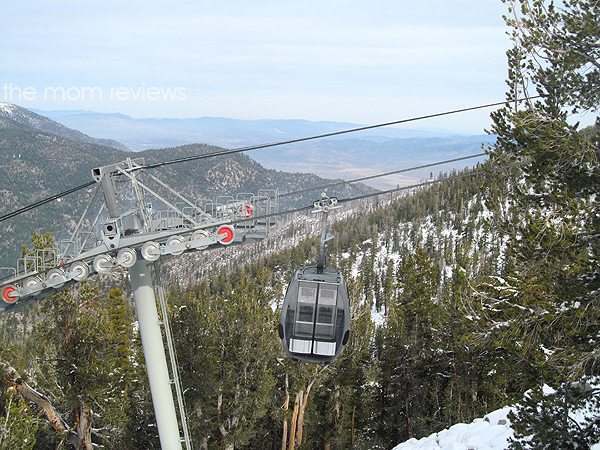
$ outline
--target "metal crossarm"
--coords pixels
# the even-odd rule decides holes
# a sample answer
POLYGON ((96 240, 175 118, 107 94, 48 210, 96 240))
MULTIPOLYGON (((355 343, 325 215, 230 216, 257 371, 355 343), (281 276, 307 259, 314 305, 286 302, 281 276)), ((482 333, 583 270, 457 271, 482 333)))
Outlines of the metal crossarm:
POLYGON ((34 250, 20 259, 12 275, 0 280, 1 303, 0 309, 12 308, 30 300, 41 299, 63 288, 97 273, 107 274, 119 267, 130 268, 138 258, 154 261, 164 255, 178 255, 186 252, 199 251, 224 245, 258 242, 266 238, 273 223, 272 219, 255 220, 260 214, 278 212, 278 196, 276 191, 259 191, 258 195, 242 193, 235 197, 218 198, 202 207, 177 192, 144 168, 144 158, 129 159, 92 170, 92 178, 98 185, 69 239, 60 242, 54 248, 34 250), (92 210, 100 188, 105 196, 89 229, 84 229, 85 218, 92 210), (116 190, 116 180, 130 184, 128 189, 116 190), (122 211, 124 205, 134 202, 134 209, 122 211), (156 186, 175 199, 175 203, 157 190, 156 186), (157 185, 153 188, 141 179, 145 178, 157 185), (101 218, 107 211, 109 217, 101 218))

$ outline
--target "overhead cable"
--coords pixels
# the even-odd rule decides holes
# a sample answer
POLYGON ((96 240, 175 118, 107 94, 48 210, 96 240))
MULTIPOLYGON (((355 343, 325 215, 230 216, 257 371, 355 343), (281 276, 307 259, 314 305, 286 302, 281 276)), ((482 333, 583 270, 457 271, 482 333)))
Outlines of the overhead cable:
MULTIPOLYGON (((350 184, 368 180, 406 172, 437 166, 478 157, 485 156, 486 152, 438 162, 427 164, 385 173, 350 180, 346 180, 329 184, 292 192, 279 195, 282 197, 297 195, 316 190, 319 190, 346 184, 350 184)), ((97 183, 95 181, 91 181, 82 185, 27 206, 0 217, 0 222, 4 221, 11 218, 47 203, 97 183)))
MULTIPOLYGON (((449 176, 435 180, 430 180, 415 184, 395 188, 391 189, 344 199, 338 199, 338 203, 346 203, 359 200, 363 200, 369 198, 422 187, 430 186, 444 182, 462 178, 464 178, 486 173, 486 172, 482 170, 449 176)), ((271 213, 253 217, 253 220, 259 220, 272 217, 306 211, 314 208, 314 204, 306 206, 279 212, 271 213)), ((233 224, 247 222, 249 219, 239 219, 230 223, 233 224)))
POLYGON ((38 207, 55 200, 77 191, 88 187, 92 185, 96 184, 96 181, 90 181, 84 184, 70 189, 64 192, 57 194, 24 207, 2 216, 0 216, 0 222, 4 221, 38 207))
MULTIPOLYGON (((178 163, 226 155, 239 153, 247 151, 312 140, 383 127, 416 121, 464 112, 498 106, 506 104, 506 101, 503 101, 443 112, 394 121, 348 129, 306 137, 276 142, 245 147, 234 149, 227 149, 220 151, 205 154, 186 157, 164 162, 145 165, 140 169, 150 169, 178 163)), ((0 216, 0 222, 16 216, 67 195, 90 186, 96 182, 94 180, 86 183, 14 211, 3 216, 0 216)), ((517 100, 516 102, 524 101, 536 97, 531 97, 517 100)))
MULTIPOLYGON (((229 149, 198 155, 185 157, 159 163, 149 164, 141 167, 147 169, 156 168, 167 165, 196 160, 239 153, 259 149, 319 139, 350 133, 384 127, 432 118, 464 112, 492 107, 506 104, 505 100, 504 102, 498 102, 432 114, 394 121, 365 126, 348 129, 316 135, 276 142, 238 148, 236 149, 229 149)), ((526 99, 522 99, 518 101, 523 101, 526 99)))

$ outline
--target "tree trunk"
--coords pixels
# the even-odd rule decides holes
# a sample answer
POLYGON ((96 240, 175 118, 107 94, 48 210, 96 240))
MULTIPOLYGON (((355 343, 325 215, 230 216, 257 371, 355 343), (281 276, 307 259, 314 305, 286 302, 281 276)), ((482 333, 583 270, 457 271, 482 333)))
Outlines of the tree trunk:
POLYGON ((355 416, 356 406, 354 406, 352 416, 351 436, 351 445, 354 446, 355 438, 354 428, 355 420, 355 416))
POLYGON ((303 436, 303 425, 304 411, 306 404, 305 399, 308 397, 302 389, 298 394, 299 396, 299 411, 297 424, 296 437, 296 442, 300 445, 302 444, 303 436))
POLYGON ((79 398, 79 405, 75 414, 76 422, 77 441, 78 441, 77 449, 93 450, 91 439, 91 413, 83 401, 79 398))
POLYGON ((290 398, 289 393, 289 382, 288 375, 286 372, 285 379, 285 391, 286 397, 284 405, 283 435, 282 440, 282 450, 287 450, 287 434, 288 430, 287 426, 288 426, 287 420, 286 413, 289 409, 289 402, 290 398))
MULTIPOLYGON (((64 433, 68 433, 68 441, 76 450, 80 450, 80 440, 78 435, 69 430, 67 426, 48 398, 29 386, 21 377, 16 370, 5 361, 0 361, 0 367, 2 368, 6 378, 5 379, 10 385, 14 386, 24 399, 28 402, 35 403, 39 408, 43 410, 47 418, 55 430, 64 433)), ((91 450, 91 442, 90 447, 91 450)))
POLYGON ((407 427, 408 435, 409 439, 413 437, 412 422, 411 423, 409 404, 408 396, 406 396, 405 399, 405 410, 407 423, 407 427))
POLYGON ((297 437, 298 444, 302 444, 303 432, 303 422, 305 410, 308 400, 311 389, 317 379, 318 379, 319 375, 318 368, 317 373, 315 377, 310 381, 306 390, 304 391, 300 391, 301 396, 300 409, 297 426, 297 430, 298 438, 297 437))
POLYGON ((334 405, 335 421, 336 425, 340 420, 341 410, 340 395, 341 397, 340 390, 340 386, 336 384, 334 387, 335 392, 334 397, 335 407, 334 405))
POLYGON ((289 450, 294 450, 295 445, 296 433, 296 428, 298 417, 300 402, 300 397, 301 393, 299 392, 296 396, 293 414, 290 429, 289 450))

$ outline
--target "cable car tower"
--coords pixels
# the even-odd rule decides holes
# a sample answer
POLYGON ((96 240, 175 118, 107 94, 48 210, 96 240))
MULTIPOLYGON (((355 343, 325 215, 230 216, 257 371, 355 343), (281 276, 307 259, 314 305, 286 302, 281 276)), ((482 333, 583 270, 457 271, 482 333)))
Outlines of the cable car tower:
POLYGON ((172 345, 161 285, 157 282, 173 375, 170 379, 163 343, 151 272, 149 265, 165 255, 179 255, 185 252, 200 251, 221 246, 259 242, 265 239, 274 224, 274 216, 278 211, 278 192, 271 190, 261 190, 256 194, 239 194, 235 197, 221 196, 214 201, 203 199, 193 202, 187 199, 153 175, 152 171, 144 168, 144 158, 128 159, 122 162, 92 169, 92 177, 96 184, 96 189, 69 239, 59 242, 53 248, 37 249, 19 259, 11 276, 0 280, 1 309, 8 310, 45 297, 96 274, 108 274, 120 267, 128 269, 139 326, 161 446, 162 450, 182 450, 181 442, 186 442, 186 450, 191 450, 176 365, 172 353, 172 345), (103 193, 104 201, 92 222, 86 218, 100 189, 103 193), (175 383, 184 437, 181 439, 171 387, 175 383))
POLYGON ((327 249, 327 242, 334 237, 327 233, 327 219, 330 210, 341 208, 336 197, 330 198, 324 192, 319 201, 315 201, 312 213, 322 213, 322 219, 320 248, 316 267, 301 267, 294 275, 289 285, 283 302, 278 332, 285 351, 293 360, 306 363, 323 364, 330 363, 338 357, 349 338, 349 324, 350 320, 349 303, 345 281, 340 269, 333 269, 325 267, 325 257, 327 249))

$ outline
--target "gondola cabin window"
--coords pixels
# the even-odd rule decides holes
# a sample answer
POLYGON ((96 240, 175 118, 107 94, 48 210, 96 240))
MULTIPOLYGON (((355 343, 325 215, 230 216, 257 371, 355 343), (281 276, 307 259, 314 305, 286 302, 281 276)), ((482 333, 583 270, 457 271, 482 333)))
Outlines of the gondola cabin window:
MULTIPOLYGON (((333 341, 327 354, 335 354, 335 321, 336 309, 337 287, 332 288, 322 283, 319 290, 318 312, 315 327, 315 339, 319 341, 333 341)), ((321 346, 323 351, 326 351, 324 346, 321 346)))
POLYGON ((294 335, 298 337, 303 337, 312 338, 313 332, 314 313, 317 299, 317 288, 316 284, 313 286, 307 286, 308 283, 300 283, 299 289, 297 314, 295 326, 295 331, 294 335))

